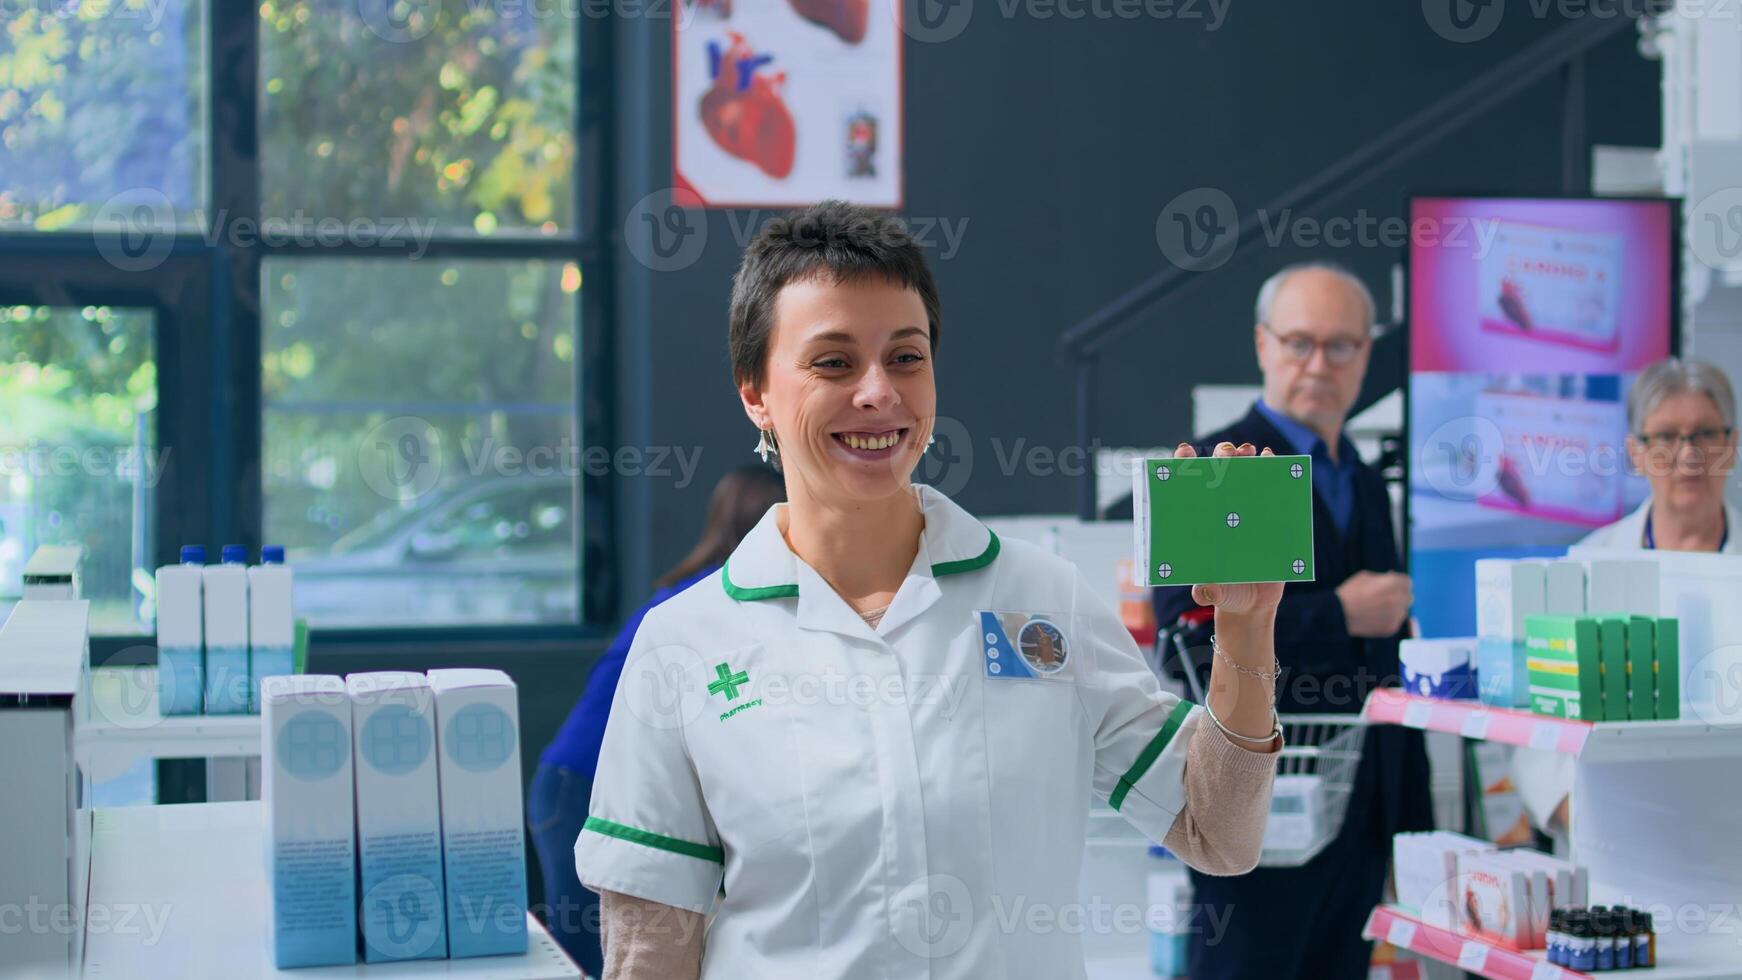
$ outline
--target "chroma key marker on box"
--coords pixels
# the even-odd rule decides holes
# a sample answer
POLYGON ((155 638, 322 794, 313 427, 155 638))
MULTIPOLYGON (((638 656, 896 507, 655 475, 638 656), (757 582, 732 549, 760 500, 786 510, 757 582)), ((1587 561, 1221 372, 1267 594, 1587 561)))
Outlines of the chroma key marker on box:
POLYGON ((1244 457, 1147 458, 1134 474, 1134 508, 1135 562, 1142 568, 1142 584, 1150 586, 1314 580, 1311 463, 1310 456, 1256 456, 1244 457))

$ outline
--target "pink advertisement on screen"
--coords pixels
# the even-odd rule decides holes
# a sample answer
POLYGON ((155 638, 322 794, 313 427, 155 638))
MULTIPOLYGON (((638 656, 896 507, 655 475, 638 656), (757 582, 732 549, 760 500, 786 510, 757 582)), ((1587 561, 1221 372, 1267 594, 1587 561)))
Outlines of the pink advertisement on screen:
POLYGON ((1669 202, 1610 200, 1525 200, 1419 197, 1412 202, 1410 261, 1411 369, 1417 372, 1490 371, 1547 371, 1577 373, 1633 372, 1668 356, 1672 310, 1671 215, 1669 202))

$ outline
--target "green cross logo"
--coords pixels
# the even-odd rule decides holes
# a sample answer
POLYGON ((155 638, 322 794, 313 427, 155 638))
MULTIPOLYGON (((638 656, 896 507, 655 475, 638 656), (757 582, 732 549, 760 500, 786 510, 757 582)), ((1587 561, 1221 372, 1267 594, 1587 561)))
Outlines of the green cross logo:
POLYGON ((708 691, 710 695, 724 692, 729 701, 734 700, 739 696, 739 687, 748 683, 748 674, 744 671, 732 673, 727 663, 721 663, 716 666, 717 679, 709 684, 708 691))

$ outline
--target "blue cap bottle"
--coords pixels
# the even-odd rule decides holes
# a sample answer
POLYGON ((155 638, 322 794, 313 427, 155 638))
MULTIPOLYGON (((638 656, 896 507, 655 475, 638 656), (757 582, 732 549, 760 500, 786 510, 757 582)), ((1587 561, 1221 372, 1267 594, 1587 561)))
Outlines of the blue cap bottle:
POLYGON ((206 559, 204 546, 199 545, 183 545, 180 550, 180 559, 183 564, 204 564, 206 559))
POLYGON ((225 544, 221 550, 221 561, 225 564, 245 564, 247 559, 247 547, 239 544, 225 544))
POLYGON ((265 545, 262 549, 262 564, 284 564, 284 549, 282 545, 265 545))

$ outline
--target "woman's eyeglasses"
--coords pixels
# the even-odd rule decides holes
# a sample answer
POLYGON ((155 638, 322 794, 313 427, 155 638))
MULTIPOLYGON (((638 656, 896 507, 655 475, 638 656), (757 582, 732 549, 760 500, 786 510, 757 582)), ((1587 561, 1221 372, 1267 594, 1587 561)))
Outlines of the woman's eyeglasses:
POLYGON ((1708 427, 1686 433, 1662 432, 1636 434, 1637 438, 1647 450, 1661 452, 1677 451, 1683 443, 1703 451, 1716 451, 1725 447, 1732 431, 1732 427, 1708 427))
POLYGON ((1298 334, 1282 336, 1267 324, 1261 324, 1279 343, 1288 360, 1298 363, 1309 362, 1318 348, 1323 347, 1328 363, 1337 366, 1344 366, 1352 362, 1366 345, 1366 340, 1343 337, 1322 341, 1298 334))

